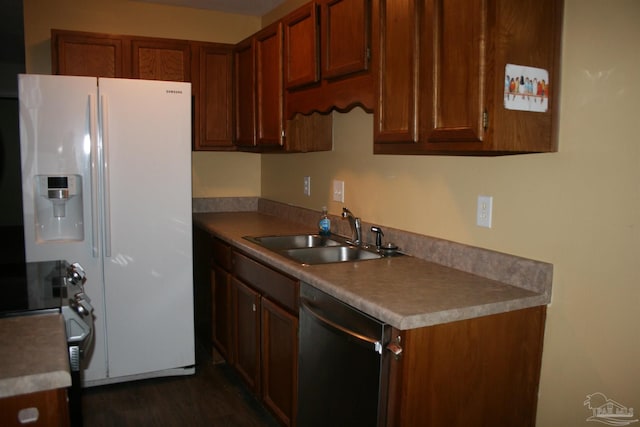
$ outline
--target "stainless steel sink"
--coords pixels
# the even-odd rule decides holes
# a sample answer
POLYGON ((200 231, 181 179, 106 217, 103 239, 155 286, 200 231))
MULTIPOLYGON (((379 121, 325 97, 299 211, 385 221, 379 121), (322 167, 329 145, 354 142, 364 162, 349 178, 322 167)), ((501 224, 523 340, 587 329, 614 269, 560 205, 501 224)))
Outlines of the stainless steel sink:
POLYGON ((261 236, 259 237, 245 236, 245 239, 271 250, 276 251, 284 249, 311 248, 320 248, 328 246, 339 246, 345 243, 326 236, 321 236, 318 234, 295 234, 297 235, 285 236, 261 236))
POLYGON ((286 256, 302 263, 311 265, 318 264, 342 262, 376 259, 383 257, 379 253, 352 246, 332 246, 328 247, 318 247, 310 248, 290 249, 280 252, 286 256))
POLYGON ((276 250, 303 248, 309 248, 333 246, 339 246, 345 243, 340 241, 335 238, 313 234, 303 234, 299 235, 285 235, 263 236, 257 237, 247 236, 244 238, 272 250, 276 250))
POLYGON ((245 236, 244 238, 263 247, 273 251, 300 263, 309 265, 331 263, 377 259, 383 256, 374 249, 350 245, 345 237, 335 235, 327 236, 323 236, 316 234, 301 234, 296 235, 250 236, 245 236))

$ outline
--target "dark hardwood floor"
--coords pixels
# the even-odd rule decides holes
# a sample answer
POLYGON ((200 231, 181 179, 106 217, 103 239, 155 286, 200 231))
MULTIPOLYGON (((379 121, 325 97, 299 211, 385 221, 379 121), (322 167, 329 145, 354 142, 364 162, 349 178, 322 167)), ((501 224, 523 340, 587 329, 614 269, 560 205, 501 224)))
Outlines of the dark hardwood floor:
POLYGON ((170 426, 251 427, 275 427, 279 425, 275 420, 246 389, 235 374, 227 364, 214 364, 210 363, 199 363, 194 376, 158 378, 83 389, 83 418, 85 427, 170 426))

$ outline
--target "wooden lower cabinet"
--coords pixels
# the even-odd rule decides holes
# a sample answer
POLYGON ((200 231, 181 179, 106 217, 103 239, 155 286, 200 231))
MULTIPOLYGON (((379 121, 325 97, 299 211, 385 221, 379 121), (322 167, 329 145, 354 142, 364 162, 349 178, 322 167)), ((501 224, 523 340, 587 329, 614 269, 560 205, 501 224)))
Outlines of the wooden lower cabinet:
POLYGON ((391 360, 387 427, 492 426, 535 426, 535 421, 546 308, 541 306, 499 314, 405 331, 394 331, 394 337, 399 336, 403 350, 401 359, 391 360))
POLYGON ((231 281, 232 299, 232 325, 234 356, 233 365, 252 391, 260 393, 260 294, 233 277, 231 281))
POLYGON ((263 297, 261 306, 262 310, 262 338, 261 342, 262 364, 262 398, 265 404, 285 426, 295 425, 297 402, 297 372, 298 350, 298 318, 269 300, 263 297))
POLYGON ((211 330, 212 336, 212 342, 222 357, 228 361, 232 361, 231 331, 229 327, 231 316, 231 275, 220 267, 214 264, 211 270, 212 322, 211 330))
MULTIPOLYGON (((392 341, 398 340, 403 352, 398 359, 388 353, 387 401, 386 418, 379 424, 387 427, 494 426, 535 426, 535 422, 546 312, 545 305, 470 319, 408 330, 392 329, 392 341)), ((299 282, 233 249, 221 240, 213 238, 211 242, 213 261, 211 273, 213 304, 213 342, 254 393, 284 426, 295 426, 297 413, 298 329, 299 282)))
POLYGON ((297 412, 298 312, 298 302, 299 282, 234 250, 227 244, 213 237, 210 242, 212 259, 210 272, 212 303, 212 341, 215 348, 234 369, 252 391, 284 426, 294 426, 297 412))
POLYGON ((0 425, 8 427, 25 425, 34 426, 60 427, 69 426, 69 415, 66 389, 55 389, 53 390, 43 391, 0 399, 0 425))

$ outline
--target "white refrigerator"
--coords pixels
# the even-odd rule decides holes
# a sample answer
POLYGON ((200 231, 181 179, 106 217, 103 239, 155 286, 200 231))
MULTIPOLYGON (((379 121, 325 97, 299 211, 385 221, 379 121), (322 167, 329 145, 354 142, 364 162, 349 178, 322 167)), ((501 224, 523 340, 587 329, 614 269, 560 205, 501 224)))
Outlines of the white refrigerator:
POLYGON ((159 376, 190 374, 195 371, 192 259, 191 182, 191 88, 189 83, 84 77, 40 75, 19 75, 19 101, 24 223, 27 262, 63 259, 81 264, 87 275, 85 290, 94 308, 95 328, 93 347, 86 356, 83 384, 89 386, 159 376))

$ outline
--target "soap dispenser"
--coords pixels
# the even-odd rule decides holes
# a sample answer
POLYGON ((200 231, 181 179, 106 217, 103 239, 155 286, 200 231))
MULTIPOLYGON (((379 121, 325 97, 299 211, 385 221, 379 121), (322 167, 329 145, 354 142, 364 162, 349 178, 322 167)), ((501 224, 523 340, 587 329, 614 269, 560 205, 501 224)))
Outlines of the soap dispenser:
POLYGON ((318 225, 319 230, 319 234, 323 236, 327 236, 331 234, 331 222, 328 216, 327 208, 326 207, 322 207, 322 212, 318 225))

